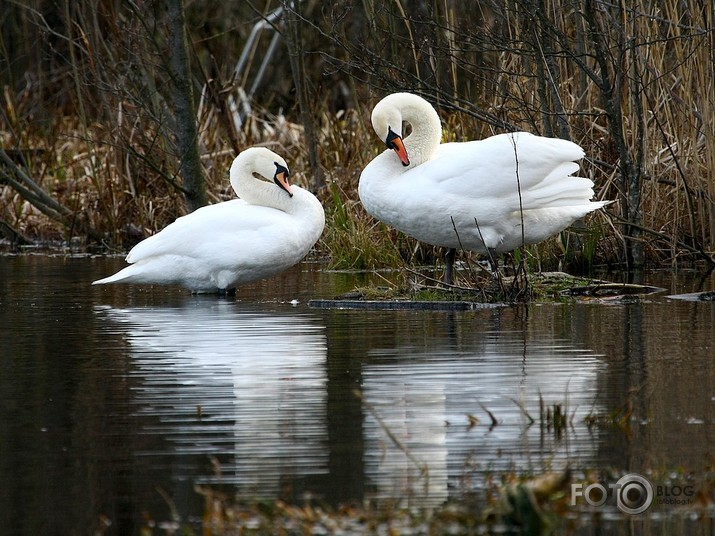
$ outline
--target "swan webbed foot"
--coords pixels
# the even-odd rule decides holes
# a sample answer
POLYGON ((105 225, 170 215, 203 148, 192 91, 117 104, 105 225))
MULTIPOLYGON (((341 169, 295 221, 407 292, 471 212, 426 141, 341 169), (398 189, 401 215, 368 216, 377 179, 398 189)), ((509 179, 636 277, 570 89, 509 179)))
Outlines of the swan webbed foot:
POLYGON ((445 262, 444 283, 449 286, 453 285, 453 270, 454 262, 456 255, 456 248, 449 248, 445 256, 445 262))

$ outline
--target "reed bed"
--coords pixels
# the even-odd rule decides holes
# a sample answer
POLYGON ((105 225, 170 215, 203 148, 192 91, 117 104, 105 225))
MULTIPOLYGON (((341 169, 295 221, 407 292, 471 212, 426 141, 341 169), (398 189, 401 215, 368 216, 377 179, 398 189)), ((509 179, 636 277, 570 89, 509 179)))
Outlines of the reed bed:
MULTIPOLYGON (((205 10, 201 2, 187 3, 187 27, 191 41, 199 148, 208 198, 212 203, 232 197, 227 172, 235 153, 251 145, 267 145, 287 158, 294 181, 315 191, 323 202, 329 222, 315 252, 334 267, 361 269, 439 262, 443 251, 412 240, 370 218, 361 207, 356 192, 360 171, 383 148, 368 124, 371 106, 388 91, 407 90, 422 94, 436 105, 443 120, 445 141, 463 141, 515 129, 572 139, 587 150, 581 171, 596 182, 596 198, 615 200, 607 209, 589 217, 583 229, 565 233, 519 254, 535 268, 588 268, 597 264, 669 266, 687 262, 712 262, 715 252, 715 71, 712 7, 690 0, 659 2, 640 0, 626 8, 596 1, 577 2, 494 0, 469 13, 458 3, 447 0, 427 4, 366 0, 325 8, 310 2, 299 5, 290 17, 276 23, 286 53, 265 64, 260 89, 249 99, 245 95, 256 80, 271 38, 264 37, 254 43, 247 69, 240 73, 232 71, 254 24, 281 4, 269 1, 205 10), (302 114, 293 89, 295 80, 304 94, 302 114), (304 60, 297 65, 285 59, 297 53, 304 60)), ((5 155, 0 176, 0 228, 11 241, 55 242, 123 251, 185 213, 169 76, 165 60, 168 40, 160 7, 142 13, 79 2, 57 13, 38 12, 29 5, 11 4, 0 23, 21 22, 28 32, 5 34, 0 73, 4 86, 0 138, 5 155), (43 210, 11 182, 16 165, 61 207, 58 214, 43 210), (11 51, 26 63, 20 68, 11 51)))

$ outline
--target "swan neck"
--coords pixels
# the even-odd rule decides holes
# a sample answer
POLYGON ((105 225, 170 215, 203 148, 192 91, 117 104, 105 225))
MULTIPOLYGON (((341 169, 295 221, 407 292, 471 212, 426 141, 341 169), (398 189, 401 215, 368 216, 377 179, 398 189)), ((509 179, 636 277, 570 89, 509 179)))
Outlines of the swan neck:
POLYGON ((441 142, 442 132, 441 122, 437 113, 431 105, 425 101, 421 101, 414 105, 405 106, 402 111, 402 116, 403 120, 411 125, 412 130, 409 136, 404 138, 404 143, 413 166, 421 164, 421 163, 431 159, 434 153, 441 142))
POLYGON ((253 169, 247 165, 242 165, 231 171, 231 184, 238 197, 251 204, 265 206, 281 210, 288 213, 293 205, 290 202, 290 196, 286 192, 267 180, 262 180, 253 176, 253 169))

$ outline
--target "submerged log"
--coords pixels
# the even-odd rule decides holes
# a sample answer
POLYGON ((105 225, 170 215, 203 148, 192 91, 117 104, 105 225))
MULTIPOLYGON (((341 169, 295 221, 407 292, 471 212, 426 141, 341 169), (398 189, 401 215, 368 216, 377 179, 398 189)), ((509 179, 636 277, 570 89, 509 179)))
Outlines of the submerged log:
POLYGON ((423 301, 401 300, 370 300, 348 299, 317 299, 309 301, 309 307, 329 309, 364 309, 387 310, 416 310, 459 311, 483 309, 504 306, 505 304, 484 303, 465 301, 423 301))
POLYGON ((644 285, 625 283, 597 282, 595 283, 566 289, 561 293, 572 296, 583 296, 606 297, 634 295, 658 293, 666 290, 659 287, 644 285))

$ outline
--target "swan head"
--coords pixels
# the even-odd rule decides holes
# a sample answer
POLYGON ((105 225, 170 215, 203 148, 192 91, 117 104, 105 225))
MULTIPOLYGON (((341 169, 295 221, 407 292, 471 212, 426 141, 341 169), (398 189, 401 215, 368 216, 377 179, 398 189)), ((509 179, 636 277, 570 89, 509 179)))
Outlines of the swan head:
POLYGON ((378 137, 384 142, 387 148, 395 151, 403 166, 408 166, 410 162, 403 140, 402 131, 403 118, 400 110, 391 99, 394 95, 390 95, 382 100, 374 107, 371 118, 373 128, 378 137))
POLYGON ((230 171, 231 183, 238 195, 244 197, 242 194, 245 190, 241 177, 256 174, 274 183, 291 197, 293 197, 289 181, 290 173, 287 164, 283 158, 274 152, 264 147, 251 147, 241 152, 233 161, 230 171))
POLYGON ((274 161, 275 169, 275 173, 273 177, 273 182, 288 193, 290 197, 293 197, 293 194, 291 190, 291 187, 288 181, 290 173, 285 162, 282 164, 277 161, 274 161))
POLYGON ((388 95, 381 100, 374 108, 371 117, 374 130, 387 147, 395 152, 403 166, 417 166, 430 159, 441 142, 442 130, 439 116, 430 103, 420 96, 409 93, 402 92, 388 95), (403 138, 403 122, 411 126, 411 132, 403 138))

